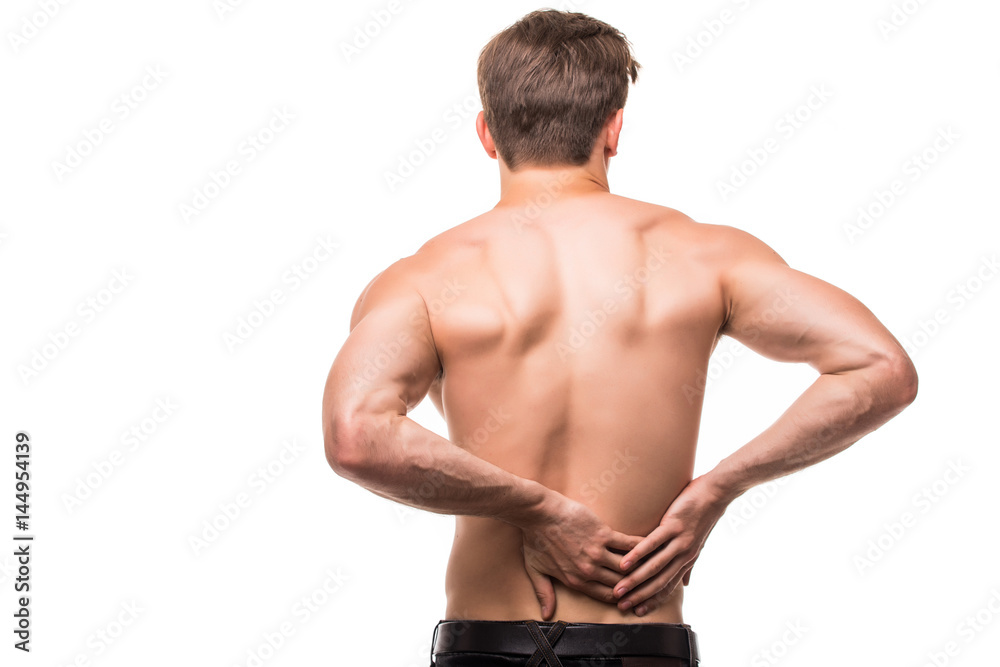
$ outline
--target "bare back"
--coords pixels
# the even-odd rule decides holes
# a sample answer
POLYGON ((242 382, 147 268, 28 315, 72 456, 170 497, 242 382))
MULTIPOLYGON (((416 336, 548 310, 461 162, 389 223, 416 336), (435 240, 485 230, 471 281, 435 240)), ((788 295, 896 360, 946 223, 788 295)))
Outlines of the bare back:
MULTIPOLYGON (((676 211, 604 193, 595 193, 555 203, 541 211, 498 208, 436 237, 407 260, 407 273, 428 306, 434 342, 444 371, 431 385, 430 396, 447 422, 450 440, 479 457, 517 475, 534 480, 588 506, 613 529, 642 536, 654 529, 673 499, 692 477, 702 398, 698 389, 727 313, 716 266, 711 256, 713 226, 697 224, 676 211)), ((538 617, 538 603, 523 564, 520 530, 496 519, 459 515, 446 578, 447 618, 497 620, 538 617)), ((637 622, 637 618, 556 582, 557 617, 579 622, 637 622)), ((681 623, 681 585, 669 599, 641 621, 681 623)))

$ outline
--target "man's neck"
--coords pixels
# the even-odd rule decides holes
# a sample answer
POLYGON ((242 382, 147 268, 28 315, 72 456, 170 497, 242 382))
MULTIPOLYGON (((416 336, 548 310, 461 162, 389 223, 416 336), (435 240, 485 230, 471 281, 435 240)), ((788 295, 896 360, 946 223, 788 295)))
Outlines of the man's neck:
POLYGON ((582 195, 599 192, 609 192, 606 165, 595 165, 591 162, 577 167, 525 167, 513 172, 501 164, 501 196, 496 206, 521 206, 534 204, 541 205, 582 195))

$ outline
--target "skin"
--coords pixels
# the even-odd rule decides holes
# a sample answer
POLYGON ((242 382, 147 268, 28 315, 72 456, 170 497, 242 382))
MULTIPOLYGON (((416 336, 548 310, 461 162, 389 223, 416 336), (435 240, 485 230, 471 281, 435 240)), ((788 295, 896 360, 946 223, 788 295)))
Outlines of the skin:
POLYGON ((623 110, 609 115, 588 163, 581 166, 527 166, 511 171, 499 157, 481 113, 476 125, 486 153, 500 163, 501 197, 494 209, 442 233, 376 276, 360 296, 351 318, 351 332, 332 365, 324 393, 323 422, 327 460, 337 473, 383 497, 433 512, 456 515, 456 532, 446 574, 447 619, 682 623, 683 590, 708 535, 731 502, 752 487, 830 458, 898 413, 916 398, 917 374, 900 344, 864 305, 837 287, 793 269, 759 239, 732 227, 699 223, 675 210, 610 194, 607 181, 608 164, 617 151, 623 110), (705 377, 711 352, 725 334, 772 360, 810 364, 819 376, 773 425, 696 479, 693 472, 705 377), (406 415, 428 394, 448 425, 448 440, 422 427, 406 415))

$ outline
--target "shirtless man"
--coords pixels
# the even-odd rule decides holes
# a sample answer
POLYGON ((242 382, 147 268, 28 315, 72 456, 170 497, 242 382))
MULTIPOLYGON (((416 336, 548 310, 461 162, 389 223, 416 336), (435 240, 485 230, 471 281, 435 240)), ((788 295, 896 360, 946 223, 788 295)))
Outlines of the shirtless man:
POLYGON ((494 37, 479 56, 479 84, 484 107, 476 123, 485 152, 499 162, 501 195, 494 209, 446 231, 378 274, 362 292, 351 318, 351 332, 332 365, 323 399, 325 454, 336 473, 382 496, 427 511, 457 515, 455 537, 446 575, 447 610, 435 629, 431 660, 436 667, 511 665, 614 666, 697 665, 697 639, 682 617, 683 587, 710 531, 733 500, 754 486, 827 459, 877 428, 913 401, 918 383, 913 365, 897 341, 862 303, 826 282, 792 269, 762 241, 733 227, 699 223, 675 210, 610 194, 606 170, 617 149, 625 99, 639 67, 623 34, 584 14, 536 11, 494 37), (710 355, 723 334, 774 360, 810 364, 820 375, 773 425, 701 476, 692 480, 703 388, 710 355), (441 438, 406 416, 428 393, 447 423, 449 439, 441 438))

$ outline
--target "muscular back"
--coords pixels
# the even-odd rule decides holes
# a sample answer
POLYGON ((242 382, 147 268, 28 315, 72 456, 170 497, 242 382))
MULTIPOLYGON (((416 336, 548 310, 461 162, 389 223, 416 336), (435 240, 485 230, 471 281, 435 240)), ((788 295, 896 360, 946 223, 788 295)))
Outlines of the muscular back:
MULTIPOLYGON (((448 424, 449 439, 482 459, 588 505, 613 529, 640 536, 652 531, 677 493, 691 480, 699 423, 704 373, 727 314, 718 268, 719 227, 697 224, 678 212, 601 192, 557 202, 539 212, 498 207, 431 240, 414 255, 395 264, 388 280, 404 280, 419 292, 426 305, 441 372, 429 386, 429 394, 448 424)), ((539 607, 523 565, 520 531, 507 523, 481 517, 459 516, 446 578, 447 618, 507 619, 536 617, 539 607)), ((556 583, 557 616, 580 622, 635 622, 635 616, 556 583)), ((681 623, 681 586, 671 600, 642 620, 681 623)))

